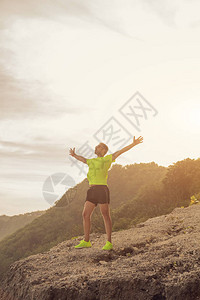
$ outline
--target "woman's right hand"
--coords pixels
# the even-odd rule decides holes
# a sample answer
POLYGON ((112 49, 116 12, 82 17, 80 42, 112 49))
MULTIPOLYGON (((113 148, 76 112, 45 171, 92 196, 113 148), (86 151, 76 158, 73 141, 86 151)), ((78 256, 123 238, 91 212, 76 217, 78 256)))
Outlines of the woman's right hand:
POLYGON ((72 150, 72 148, 70 148, 70 155, 74 157, 75 155, 75 146, 72 150))

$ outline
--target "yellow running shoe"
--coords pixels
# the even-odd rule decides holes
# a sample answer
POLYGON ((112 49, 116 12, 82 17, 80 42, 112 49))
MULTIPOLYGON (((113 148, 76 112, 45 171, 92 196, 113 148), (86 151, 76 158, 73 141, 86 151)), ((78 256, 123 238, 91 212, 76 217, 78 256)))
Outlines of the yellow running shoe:
POLYGON ((75 248, 87 248, 92 246, 90 241, 86 242, 85 240, 81 240, 79 244, 74 247, 75 248))
POLYGON ((105 250, 109 250, 113 249, 113 244, 108 241, 107 241, 105 245, 102 249, 105 250))

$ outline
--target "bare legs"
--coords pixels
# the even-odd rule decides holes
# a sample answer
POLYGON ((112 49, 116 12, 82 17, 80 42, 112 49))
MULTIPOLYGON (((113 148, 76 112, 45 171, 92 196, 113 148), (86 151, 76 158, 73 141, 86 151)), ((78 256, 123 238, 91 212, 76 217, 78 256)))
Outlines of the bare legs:
MULTIPOLYGON (((91 216, 94 210, 95 206, 96 205, 89 201, 86 201, 84 207, 82 215, 83 219, 83 223, 85 238, 84 240, 87 242, 89 241, 89 238, 91 226, 91 216)), ((111 243, 112 224, 111 218, 110 215, 110 211, 109 204, 107 203, 103 204, 99 204, 100 206, 101 213, 103 217, 104 221, 105 228, 107 235, 107 240, 111 243)))

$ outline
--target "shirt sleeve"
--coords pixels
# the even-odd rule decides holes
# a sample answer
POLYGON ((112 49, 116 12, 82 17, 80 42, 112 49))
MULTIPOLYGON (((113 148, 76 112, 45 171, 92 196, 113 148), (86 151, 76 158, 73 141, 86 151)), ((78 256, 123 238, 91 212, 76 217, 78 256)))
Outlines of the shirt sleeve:
POLYGON ((111 154, 107 156, 111 157, 110 158, 111 163, 116 161, 114 160, 112 160, 112 154, 111 154))
POLYGON ((90 164, 92 159, 86 159, 86 162, 89 167, 90 164))
POLYGON ((105 157, 107 161, 107 158, 109 162, 111 165, 111 163, 116 161, 114 159, 112 162, 112 154, 108 155, 105 157))
POLYGON ((111 161, 114 162, 116 161, 114 160, 112 160, 112 153, 111 156, 111 161))

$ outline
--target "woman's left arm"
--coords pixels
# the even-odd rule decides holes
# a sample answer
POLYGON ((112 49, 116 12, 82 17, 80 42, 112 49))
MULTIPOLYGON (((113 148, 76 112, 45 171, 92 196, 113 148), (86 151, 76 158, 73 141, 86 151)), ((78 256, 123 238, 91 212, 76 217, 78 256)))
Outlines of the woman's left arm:
POLYGON ((141 137, 137 138, 136 140, 134 135, 133 141, 134 142, 129 145, 125 147, 120 150, 119 150, 112 154, 112 160, 114 160, 120 155, 125 152, 129 150, 133 147, 137 145, 138 145, 138 144, 143 142, 143 137, 139 136, 141 137))

